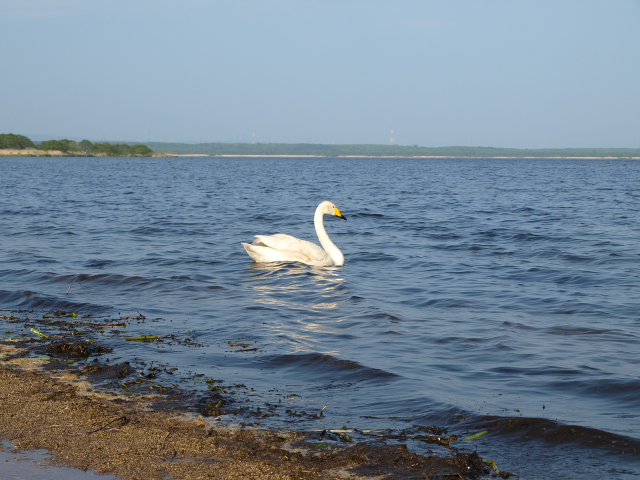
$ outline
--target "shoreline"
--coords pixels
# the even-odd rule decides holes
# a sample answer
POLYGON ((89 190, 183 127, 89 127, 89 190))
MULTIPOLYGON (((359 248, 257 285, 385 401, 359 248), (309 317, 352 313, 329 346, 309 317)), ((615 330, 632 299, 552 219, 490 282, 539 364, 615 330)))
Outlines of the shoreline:
POLYGON ((315 155, 245 155, 215 154, 211 155, 205 154, 182 154, 178 155, 170 154, 166 154, 169 156, 178 156, 182 157, 197 156, 224 157, 253 157, 260 158, 264 157, 275 158, 371 158, 382 159, 386 158, 391 159, 399 158, 408 159, 476 159, 480 160, 485 159, 606 159, 610 160, 615 159, 640 160, 640 157, 596 157, 548 156, 523 156, 519 157, 509 156, 493 156, 489 157, 469 156, 383 156, 361 155, 339 155, 335 156, 315 155))
MULTIPOLYGON (((0 149, 0 157, 80 157, 84 158, 99 157, 107 158, 108 156, 104 153, 87 154, 83 152, 64 152, 60 150, 50 150, 28 149, 0 149)), ((128 156, 125 158, 143 157, 140 155, 135 155, 133 156, 128 156)))
POLYGON ((0 149, 0 156, 5 157, 21 156, 30 157, 55 156, 66 156, 62 151, 58 150, 43 150, 28 148, 30 149, 0 149))
MULTIPOLYGON (((352 433, 356 441, 338 430, 317 432, 272 428, 224 422, 226 399, 215 384, 205 396, 196 392, 164 387, 152 376, 136 372, 128 362, 118 364, 98 357, 113 352, 92 342, 81 341, 67 334, 47 335, 40 333, 36 338, 21 340, 0 339, 0 442, 0 450, 10 450, 5 442, 15 445, 14 452, 44 448, 51 457, 51 464, 118 476, 124 480, 213 478, 220 479, 291 480, 334 479, 412 479, 436 477, 474 479, 491 473, 491 462, 486 462, 475 452, 464 452, 449 444, 456 437, 422 434, 421 440, 431 443, 438 452, 425 455, 410 452, 405 443, 388 444, 381 436, 352 433), (149 386, 135 391, 124 386, 139 382, 149 386)), ((233 402, 244 403, 244 397, 240 394, 233 402)), ((501 472, 499 476, 509 478, 513 473, 501 472)), ((2 316, 13 323, 17 318, 2 316)))
MULTIPOLYGON (((334 156, 322 155, 301 155, 279 154, 274 155, 268 154, 206 154, 202 153, 186 154, 178 154, 162 152, 154 152, 150 157, 159 158, 188 157, 210 157, 233 158, 365 158, 388 159, 476 159, 480 160, 485 159, 553 159, 557 160, 570 159, 597 160, 597 159, 608 160, 640 160, 640 157, 616 156, 485 156, 414 156, 392 155, 377 156, 367 155, 338 155, 334 156)), ((95 157, 110 158, 105 155, 100 154, 92 155, 81 154, 78 152, 64 152, 57 150, 48 150, 26 149, 22 150, 14 149, 0 149, 0 157, 95 157)))
MULTIPOLYGON (((124 479, 167 479, 235 478, 279 480, 336 478, 347 479, 413 479, 440 476, 470 479, 489 474, 490 470, 476 453, 463 453, 450 446, 448 455, 421 455, 409 452, 405 444, 387 445, 381 442, 347 442, 336 437, 319 438, 318 433, 226 425, 213 417, 205 418, 187 410, 189 393, 156 391, 146 394, 123 394, 96 389, 87 380, 80 367, 49 359, 26 357, 30 349, 4 340, 0 345, 0 415, 3 419, 0 429, 0 439, 12 442, 17 450, 46 449, 52 457, 52 464, 119 476, 124 479)), ((513 475, 503 471, 502 479, 513 475)))

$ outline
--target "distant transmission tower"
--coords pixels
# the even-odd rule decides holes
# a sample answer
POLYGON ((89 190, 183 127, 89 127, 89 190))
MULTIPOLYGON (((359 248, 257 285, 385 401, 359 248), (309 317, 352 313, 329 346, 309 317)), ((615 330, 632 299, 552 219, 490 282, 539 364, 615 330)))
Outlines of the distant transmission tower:
POLYGON ((252 140, 252 144, 255 144, 256 142, 255 133, 253 133, 252 140))
POLYGON ((390 145, 395 145, 395 138, 394 131, 394 127, 392 127, 390 133, 390 145))

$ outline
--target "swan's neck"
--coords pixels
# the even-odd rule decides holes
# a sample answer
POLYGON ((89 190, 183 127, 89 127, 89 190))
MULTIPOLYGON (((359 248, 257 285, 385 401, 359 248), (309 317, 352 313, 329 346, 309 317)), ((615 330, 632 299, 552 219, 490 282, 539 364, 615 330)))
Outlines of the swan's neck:
POLYGON ((340 266, 344 265, 344 256, 340 250, 332 241, 326 231, 324 224, 324 212, 323 214, 318 207, 315 213, 314 218, 314 224, 318 238, 323 248, 332 260, 335 266, 340 266))

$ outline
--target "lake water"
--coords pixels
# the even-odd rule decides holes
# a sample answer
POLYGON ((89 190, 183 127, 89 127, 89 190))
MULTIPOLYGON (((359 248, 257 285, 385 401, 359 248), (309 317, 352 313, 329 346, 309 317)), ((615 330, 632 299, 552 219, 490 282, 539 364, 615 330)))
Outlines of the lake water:
MULTIPOLYGON (((171 378, 185 388, 202 388, 196 374, 246 386, 255 402, 277 402, 297 411, 324 413, 319 419, 301 417, 295 425, 286 414, 265 418, 261 425, 294 428, 401 429, 413 424, 446 426, 450 433, 470 432, 491 420, 493 428, 468 447, 524 478, 639 478, 640 456, 621 455, 616 447, 628 441, 640 447, 640 162, 634 160, 282 158, 0 158, 0 308, 5 310, 64 311, 106 316, 144 315, 148 321, 130 323, 127 335, 170 335, 193 342, 129 343, 115 332, 99 340, 115 348, 121 360, 155 362, 177 369, 171 378), (312 213, 324 199, 334 201, 349 221, 326 217, 327 231, 346 256, 345 267, 320 269, 296 264, 255 265, 241 246, 256 234, 286 233, 316 242, 312 213), (559 435, 524 436, 505 427, 508 418, 531 418, 523 428, 572 426, 559 435)), ((15 325, 0 326, 16 336, 15 325)))

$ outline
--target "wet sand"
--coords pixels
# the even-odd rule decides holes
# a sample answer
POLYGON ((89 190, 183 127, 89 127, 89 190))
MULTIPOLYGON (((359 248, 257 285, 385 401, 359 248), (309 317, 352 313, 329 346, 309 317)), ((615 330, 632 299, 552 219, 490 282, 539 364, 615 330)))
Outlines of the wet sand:
POLYGON ((479 456, 451 449, 449 455, 422 456, 409 452, 405 445, 393 445, 321 441, 316 433, 231 427, 213 419, 191 414, 180 406, 188 394, 121 395, 93 389, 80 370, 59 362, 57 367, 49 361, 25 357, 25 351, 6 341, 0 343, 0 440, 8 440, 21 450, 45 449, 51 454, 53 463, 131 479, 362 479, 475 478, 492 473, 479 456))

